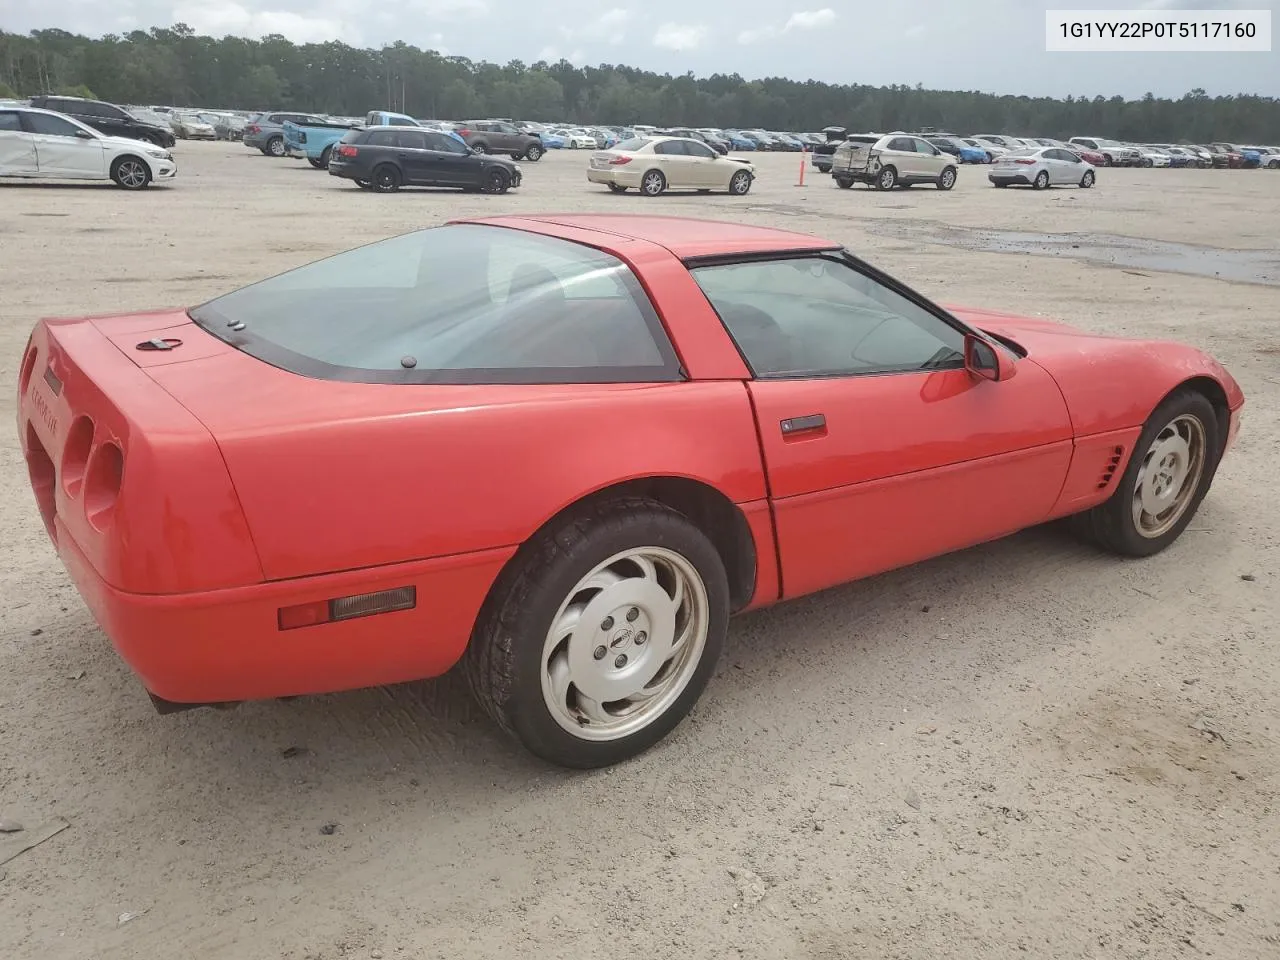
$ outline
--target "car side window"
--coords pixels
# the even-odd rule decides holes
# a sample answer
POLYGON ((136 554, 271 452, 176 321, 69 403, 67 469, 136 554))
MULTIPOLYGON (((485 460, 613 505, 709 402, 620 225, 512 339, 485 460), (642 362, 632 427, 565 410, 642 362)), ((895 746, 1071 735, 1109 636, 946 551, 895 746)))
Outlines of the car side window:
POLYGON ((706 159, 714 159, 717 155, 712 149, 700 143, 689 141, 683 143, 686 153, 691 156, 706 159))
POLYGON ((374 130, 369 133, 366 143, 371 146, 395 146, 397 142, 395 131, 387 130, 374 130))
POLYGON ((22 128, 21 122, 19 116, 16 112, 0 112, 0 131, 4 131, 21 132, 22 128))
POLYGON ((664 155, 685 155, 684 144, 678 140, 668 140, 654 145, 654 153, 664 155))
POLYGON ((128 119, 127 115, 121 110, 113 105, 104 103, 94 104, 96 115, 103 118, 115 120, 124 120, 128 119))
POLYGON ((65 118, 50 114, 38 113, 30 113, 25 115, 29 131, 34 134, 74 138, 82 129, 65 118))
POLYGON ((899 137, 891 140, 887 145, 886 149, 894 151, 905 152, 915 152, 915 148, 912 142, 909 138, 899 137))
POLYGON ((467 146, 448 134, 432 132, 426 133, 427 149, 458 155, 466 155, 470 152, 467 146))
POLYGON ((842 260, 831 256, 808 256, 692 268, 691 272, 757 378, 833 377, 962 367, 964 338, 960 330, 842 260))
POLYGON ((1059 159, 1070 163, 1077 164, 1082 162, 1080 157, 1076 154, 1067 150, 1060 149, 1056 151, 1059 159))
POLYGON ((400 149, 427 149, 426 137, 423 133, 416 131, 399 131, 397 135, 397 144, 400 149))
POLYGON ((932 145, 923 140, 915 139, 911 142, 913 142, 916 152, 926 155, 935 156, 939 155, 939 150, 932 145))

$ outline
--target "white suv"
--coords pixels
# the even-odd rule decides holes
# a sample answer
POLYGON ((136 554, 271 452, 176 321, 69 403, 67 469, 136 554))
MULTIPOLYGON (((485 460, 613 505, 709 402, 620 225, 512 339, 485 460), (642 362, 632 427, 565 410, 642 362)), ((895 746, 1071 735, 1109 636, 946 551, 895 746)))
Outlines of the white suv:
POLYGON ((27 107, 0 107, 0 177, 94 180, 111 180, 123 189, 140 190, 153 182, 172 180, 176 175, 176 165, 169 150, 138 140, 108 136, 66 115, 47 110, 27 107))

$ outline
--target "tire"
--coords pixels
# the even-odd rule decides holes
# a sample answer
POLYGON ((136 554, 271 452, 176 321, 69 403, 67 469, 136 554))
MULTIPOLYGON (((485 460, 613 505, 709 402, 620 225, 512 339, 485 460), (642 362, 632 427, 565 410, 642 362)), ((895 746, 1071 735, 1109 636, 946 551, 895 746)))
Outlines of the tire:
POLYGON ((993 185, 997 188, 1006 189, 1009 187, 1009 184, 1004 182, 996 182, 995 181, 993 185))
POLYGON ((331 144, 323 149, 319 159, 320 163, 320 169, 328 169, 329 164, 332 154, 333 148, 331 144))
POLYGON ((659 170, 650 170, 645 173, 641 180, 640 191, 645 197, 655 197, 661 195, 667 188, 667 183, 664 175, 659 170))
POLYGON ((608 183, 607 186, 610 191, 618 194, 625 193, 628 188, 624 186, 614 183, 608 183))
POLYGON ((1216 409, 1202 393, 1184 388, 1170 395, 1151 414, 1134 447, 1132 456, 1111 497, 1106 502, 1072 518, 1078 532, 1104 549, 1124 556, 1143 557, 1157 554, 1174 542, 1193 518, 1210 487, 1222 453, 1223 439, 1216 409), (1172 475, 1175 481, 1172 501, 1165 511, 1150 515, 1147 508, 1165 501, 1159 481, 1172 475), (1142 517, 1151 516, 1155 523, 1150 525, 1135 516, 1135 509, 1141 504, 1142 517))
POLYGON ((892 190, 897 184, 897 176, 896 169, 890 165, 882 169, 877 176, 875 182, 876 189, 881 190, 892 190))
POLYGON ((835 181, 838 187, 842 189, 850 189, 852 186, 854 181, 852 179, 845 177, 836 177, 835 181))
POLYGON ((1280 159, 1273 159, 1268 162, 1267 167, 1269 169, 1280 169, 1280 159))
POLYGON ((1114 160, 1112 156, 1108 154, 1104 154, 1104 162, 1106 167, 1115 166, 1114 160))
POLYGON ((752 176, 747 170, 739 170, 731 177, 728 189, 730 194, 736 196, 744 196, 749 192, 752 184, 752 176))
POLYGON ((528 147, 523 156, 527 160, 533 162, 540 160, 544 153, 543 148, 537 144, 533 144, 528 147))
POLYGON ((488 146, 483 142, 477 142, 479 143, 470 144, 471 149, 478 154, 488 154, 489 152, 488 146))
POLYGON ((286 156, 286 147, 282 136, 274 136, 269 139, 265 147, 265 152, 270 156, 279 158, 286 156))
POLYGON ((1090 188, 1094 185, 1095 179, 1094 171, 1090 170, 1084 173, 1080 182, 1079 186, 1084 189, 1090 188))
POLYGON ((1046 170, 1042 170, 1037 175, 1033 183, 1034 190, 1045 190, 1049 185, 1049 176, 1046 170))
POLYGON ((507 193, 510 187, 511 179, 507 172, 498 167, 494 167, 484 173, 482 192, 501 195, 507 193))
POLYGON ((123 155, 113 162, 110 171, 111 180, 118 186, 127 190, 141 190, 148 186, 152 180, 151 170, 143 159, 130 155, 123 155))
POLYGON ((368 180, 355 179, 353 181, 357 187, 367 190, 372 188, 372 182, 368 180))
POLYGON ((314 158, 308 157, 307 159, 309 164, 316 169, 325 169, 326 163, 320 158, 314 158))
POLYGON ((936 185, 937 189, 945 191, 950 190, 954 187, 957 176, 957 170, 953 167, 948 166, 944 169, 939 178, 936 185))
POLYGON ((384 163, 373 169, 371 186, 374 191, 388 193, 395 192, 401 187, 402 179, 399 169, 392 164, 384 163))
POLYGON ((727 631, 729 606, 727 578, 721 558, 709 539, 684 515, 652 500, 628 498, 601 502, 574 513, 523 547, 486 599, 463 660, 463 668, 476 699, 497 724, 543 760, 566 767, 588 769, 616 764, 643 752, 670 734, 696 702, 713 672, 727 631), (627 719, 602 707, 629 701, 637 704, 627 719), (668 676, 650 697, 631 701, 635 694, 654 688, 652 670, 668 676), (680 582, 684 598, 677 608, 671 600, 675 582, 680 582), (575 598, 584 605, 572 620, 565 612, 575 598), (686 638, 671 659, 664 657, 681 634, 686 638), (647 567, 627 557, 640 556, 647 567))
POLYGON ((1148 168, 1153 167, 1154 161, 1149 158, 1143 158, 1140 163, 1142 167, 1148 168))

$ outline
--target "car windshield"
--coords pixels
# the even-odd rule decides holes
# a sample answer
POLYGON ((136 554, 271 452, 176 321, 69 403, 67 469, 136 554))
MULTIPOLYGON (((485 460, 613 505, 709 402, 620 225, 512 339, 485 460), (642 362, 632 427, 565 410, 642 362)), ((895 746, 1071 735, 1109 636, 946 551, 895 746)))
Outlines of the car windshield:
POLYGON ((631 152, 635 152, 640 150, 651 141, 647 138, 638 137, 620 141, 612 149, 616 151, 631 152))
POLYGON ((325 379, 388 383, 583 383, 668 381, 680 378, 679 364, 652 305, 631 270, 615 257, 584 245, 507 228, 473 224, 456 224, 423 230, 357 248, 240 289, 190 310, 190 315, 201 327, 253 356, 294 373, 325 379))

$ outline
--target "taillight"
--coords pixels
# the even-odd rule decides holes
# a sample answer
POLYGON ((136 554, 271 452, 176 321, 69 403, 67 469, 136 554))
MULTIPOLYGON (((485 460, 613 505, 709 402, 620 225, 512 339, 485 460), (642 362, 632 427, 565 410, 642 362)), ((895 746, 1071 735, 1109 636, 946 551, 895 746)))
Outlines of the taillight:
POLYGON ((248 133, 254 134, 259 133, 261 129, 259 125, 255 124, 249 124, 246 129, 248 133))
POLYGON ((631 162, 632 158, 626 155, 621 155, 613 158, 609 161, 609 165, 624 165, 631 162))
POLYGON ((339 156, 344 157, 354 157, 358 155, 358 148, 352 145, 343 144, 338 146, 336 151, 339 156))
POLYGON ((455 130, 459 135, 464 137, 470 133, 469 129, 465 128, 455 130))
POLYGON ((1032 165, 1036 163, 1036 159, 1026 158, 1016 158, 1014 162, 1018 164, 1025 165, 1032 165))
POLYGON ((416 606, 416 587, 407 586, 384 591, 309 602, 278 609, 278 629, 283 630, 292 629, 386 613, 412 609, 416 606))

